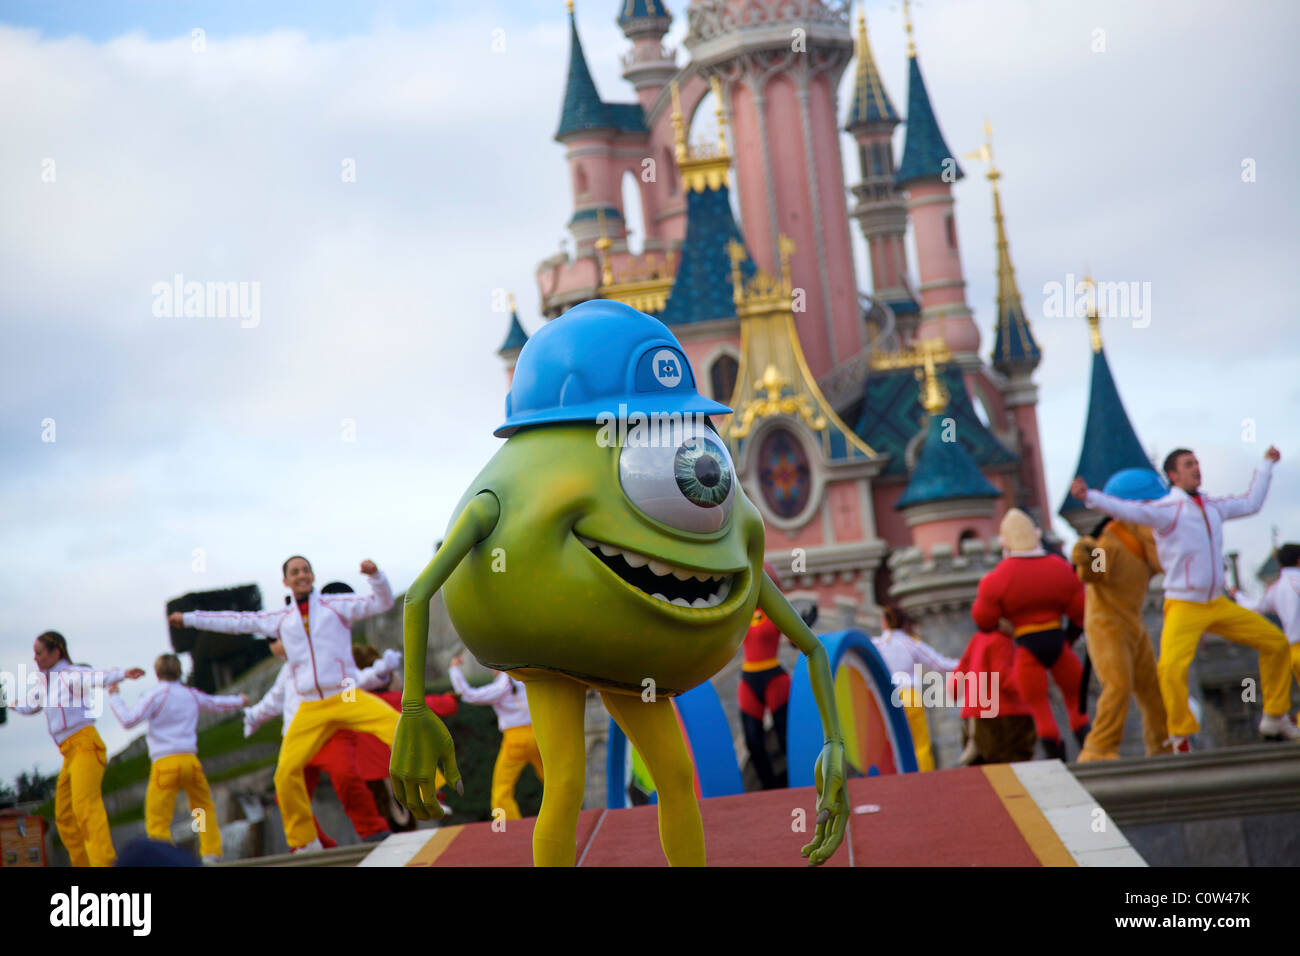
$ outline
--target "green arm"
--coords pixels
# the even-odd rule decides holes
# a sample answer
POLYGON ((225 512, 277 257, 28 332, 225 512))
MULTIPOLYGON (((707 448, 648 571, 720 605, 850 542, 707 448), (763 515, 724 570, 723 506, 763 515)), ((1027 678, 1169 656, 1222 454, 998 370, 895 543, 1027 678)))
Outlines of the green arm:
POLYGON ((845 781, 843 736, 834 699, 834 687, 827 651, 775 583, 764 572, 760 582, 759 607, 807 658, 810 681, 824 731, 824 746, 815 766, 815 778, 819 795, 817 825, 813 842, 801 849, 813 866, 828 860, 842 841, 848 818, 848 799, 845 781))
POLYGON ((424 678, 427 656, 430 600, 469 552, 494 529, 501 512, 495 494, 485 491, 471 499, 429 564, 406 592, 403 615, 404 645, 404 684, 401 713, 393 744, 390 776, 396 798, 419 819, 437 818, 443 815, 435 796, 437 767, 442 766, 448 783, 464 792, 450 735, 439 718, 428 709, 424 694, 424 678))

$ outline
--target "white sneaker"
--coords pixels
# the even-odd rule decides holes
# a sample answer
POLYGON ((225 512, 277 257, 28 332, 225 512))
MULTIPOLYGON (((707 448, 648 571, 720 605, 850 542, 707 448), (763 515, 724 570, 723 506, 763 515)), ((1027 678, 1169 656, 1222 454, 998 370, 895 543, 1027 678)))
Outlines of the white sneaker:
POLYGON ((1192 750, 1189 736, 1185 735, 1171 735, 1169 739, 1164 742, 1170 745, 1172 753, 1176 755, 1183 754, 1190 754, 1192 750))
POLYGON ((1289 715, 1274 716, 1265 714, 1259 726, 1259 733, 1267 740, 1289 740, 1293 741, 1300 740, 1300 730, 1289 715))
POLYGON ((206 854, 202 856, 202 863, 206 865, 213 865, 219 863, 220 859, 220 854, 206 854))
POLYGON ((292 848, 289 851, 294 854, 301 853, 306 853, 321 852, 325 849, 318 838, 314 838, 310 843, 302 847, 292 848))

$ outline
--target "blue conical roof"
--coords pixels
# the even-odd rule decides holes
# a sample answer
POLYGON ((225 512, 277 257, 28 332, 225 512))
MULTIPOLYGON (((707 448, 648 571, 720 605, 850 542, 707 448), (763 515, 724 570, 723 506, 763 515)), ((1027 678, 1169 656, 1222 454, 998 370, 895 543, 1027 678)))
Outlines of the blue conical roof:
POLYGON ((860 125, 879 123, 897 124, 900 119, 887 94, 872 55, 866 32, 865 18, 860 17, 856 48, 857 66, 852 104, 845 128, 850 131, 860 125))
MULTIPOLYGON (((732 240, 744 242, 732 214, 728 186, 724 183, 718 189, 688 190, 687 195, 687 222, 685 239, 680 251, 680 261, 671 292, 660 318, 667 326, 736 316, 728 245, 732 240)), ((745 280, 751 279, 755 271, 755 264, 747 257, 739 266, 745 280)))
POLYGON ((560 122, 554 138, 561 141, 567 136, 588 130, 609 129, 632 132, 646 132, 643 110, 639 104, 606 104, 601 100, 587 64, 577 29, 575 15, 570 11, 571 42, 569 66, 560 122))
POLYGON ((620 26, 626 27, 634 24, 638 21, 653 20, 671 20, 671 15, 661 0, 620 0, 617 21, 620 26))
POLYGON ((987 497, 1000 497, 1002 493, 987 480, 958 440, 944 440, 946 413, 930 415, 923 445, 907 487, 894 508, 899 509, 918 504, 962 498, 987 497))
MULTIPOLYGON (((1101 488, 1114 473, 1126 468, 1152 468, 1151 464, 1129 420, 1116 386, 1103 349, 1096 349, 1093 354, 1090 394, 1083 443, 1075 474, 1083 477, 1090 487, 1101 488)), ((1086 506, 1068 493, 1059 511, 1062 516, 1086 506)))
POLYGON ((498 352, 503 353, 520 350, 528 340, 528 336, 523 330, 516 310, 512 309, 510 326, 506 337, 498 352))
POLYGON ((945 168, 945 161, 950 160, 954 174, 950 181, 961 179, 964 175, 947 145, 937 123, 919 67, 917 58, 913 55, 909 60, 908 114, 906 120, 906 134, 903 158, 895 177, 896 186, 920 179, 941 177, 945 168))

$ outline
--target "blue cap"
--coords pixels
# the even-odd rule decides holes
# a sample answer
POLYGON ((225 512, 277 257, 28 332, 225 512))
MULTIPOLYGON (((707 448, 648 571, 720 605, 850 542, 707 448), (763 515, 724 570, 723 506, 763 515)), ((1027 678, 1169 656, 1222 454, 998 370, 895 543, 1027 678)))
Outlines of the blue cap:
POLYGON ((617 417, 634 413, 730 415, 731 408, 699 395, 689 363, 676 337, 663 322, 614 300, 596 299, 578 304, 537 331, 522 348, 516 362, 512 386, 505 403, 506 421, 493 432, 498 437, 508 437, 521 427, 560 422, 596 422, 601 415, 617 417))
POLYGON ((1128 500, 1153 500, 1163 498, 1168 492, 1163 482, 1153 470, 1146 468, 1128 468, 1117 472, 1108 479, 1103 489, 1105 494, 1128 500))

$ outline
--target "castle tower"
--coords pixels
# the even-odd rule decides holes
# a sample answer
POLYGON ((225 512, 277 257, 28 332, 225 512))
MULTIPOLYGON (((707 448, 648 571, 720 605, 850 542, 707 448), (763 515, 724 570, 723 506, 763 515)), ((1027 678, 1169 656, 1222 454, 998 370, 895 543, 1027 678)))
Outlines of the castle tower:
POLYGON ((875 298, 889 306, 895 314, 901 342, 905 344, 913 337, 920 310, 910 289, 906 257, 907 201, 894 185, 895 168, 892 150, 892 134, 900 120, 884 88, 869 45, 865 17, 859 12, 857 36, 857 66, 852 104, 845 128, 856 139, 862 182, 851 188, 856 201, 852 211, 868 246, 875 298))
POLYGON ((913 543, 928 556, 937 544, 946 543, 956 552, 962 540, 985 538, 997 533, 992 519, 1001 492, 988 481, 956 437, 956 420, 948 415, 949 395, 940 383, 936 370, 936 355, 947 351, 934 340, 921 342, 923 367, 918 371, 922 382, 922 405, 928 417, 922 441, 910 479, 895 508, 903 513, 912 531, 913 543))
MULTIPOLYGON (((570 54, 567 79, 560 120, 554 139, 565 146, 574 200, 574 213, 568 225, 577 246, 576 259, 594 258, 594 243, 606 229, 616 252, 626 251, 621 175, 628 162, 619 155, 621 146, 644 144, 648 133, 640 103, 629 104, 607 103, 601 100, 587 64, 570 0, 568 7, 570 26, 570 54)), ((593 288, 575 301, 590 297, 597 283, 593 281, 593 288)))
POLYGON ((992 188, 997 259, 997 289, 995 339, 990 360, 993 367, 1005 377, 1006 383, 1002 390, 1004 406, 1015 427, 1020 464, 1019 476, 1023 499, 1017 503, 1050 535, 1048 502, 1036 414, 1037 388, 1031 376, 1041 360, 1041 353, 1024 310, 1010 255, 1001 202, 999 182, 1001 175, 993 160, 990 123, 985 122, 986 143, 969 157, 988 163, 987 177, 992 188))
POLYGON ((528 340, 528 336, 524 331, 518 317, 514 294, 510 293, 509 300, 511 314, 510 323, 506 337, 497 353, 502 359, 506 366, 508 384, 513 377, 513 372, 519 353, 528 340))
POLYGON ((964 176, 940 131, 919 66, 912 34, 909 4, 904 0, 908 47, 909 81, 907 128, 903 158, 895 178, 895 185, 907 191, 917 254, 922 312, 918 337, 941 339, 958 358, 978 352, 980 336, 964 296, 965 290, 951 190, 952 184, 964 176))
MULTIPOLYGON (((1141 467, 1152 468, 1125 410, 1105 355, 1100 329, 1100 317, 1096 307, 1095 285, 1090 277, 1082 280, 1091 301, 1088 317, 1092 355, 1091 383, 1083 441, 1075 475, 1084 477, 1090 487, 1101 488, 1114 473, 1125 468, 1141 467)), ((1067 493, 1059 512, 1080 535, 1090 533, 1103 516, 1067 493)))
POLYGON ((617 21, 627 38, 633 42, 633 49, 623 56, 623 77, 634 87, 643 110, 648 114, 658 95, 676 73, 675 51, 665 48, 662 41, 671 24, 672 17, 661 0, 620 0, 620 10, 617 21))
POLYGON ((797 0, 761 5, 745 0, 694 0, 689 9, 690 28, 685 42, 691 53, 692 68, 720 77, 735 139, 736 173, 741 218, 749 250, 759 268, 775 275, 778 267, 779 236, 789 236, 802 254, 791 264, 798 332, 813 375, 820 378, 833 366, 856 355, 865 345, 851 248, 837 117, 836 90, 854 47, 846 12, 818 0, 797 0))

